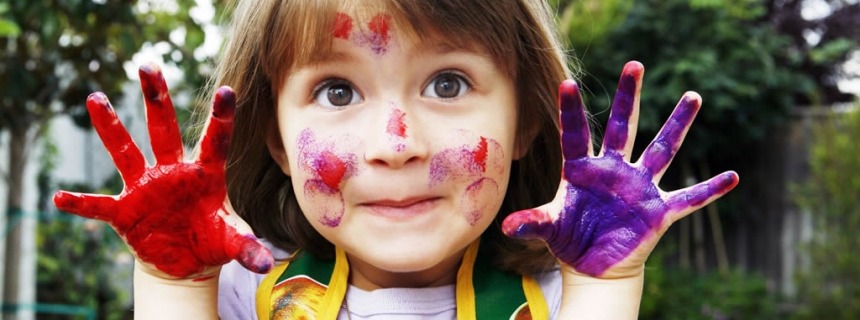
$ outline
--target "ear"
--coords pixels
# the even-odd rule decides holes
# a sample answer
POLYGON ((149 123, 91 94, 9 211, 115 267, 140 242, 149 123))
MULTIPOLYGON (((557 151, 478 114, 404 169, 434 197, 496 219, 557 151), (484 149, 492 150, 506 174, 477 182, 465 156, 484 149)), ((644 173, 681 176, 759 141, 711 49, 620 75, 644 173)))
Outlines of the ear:
POLYGON ((272 121, 273 123, 268 129, 266 135, 266 142, 267 148, 271 156, 281 169, 281 170, 285 175, 290 176, 290 171, 288 159, 284 143, 283 142, 277 121, 272 121))

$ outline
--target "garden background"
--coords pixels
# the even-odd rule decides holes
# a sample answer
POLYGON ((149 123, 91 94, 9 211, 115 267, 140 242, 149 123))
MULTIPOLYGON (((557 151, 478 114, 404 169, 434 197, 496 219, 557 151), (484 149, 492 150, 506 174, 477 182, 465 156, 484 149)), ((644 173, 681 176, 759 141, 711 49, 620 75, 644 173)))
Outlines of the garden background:
MULTIPOLYGON (((742 181, 734 192, 672 227, 648 262, 640 319, 860 319, 860 256, 852 251, 860 246, 860 114, 860 0, 551 0, 578 80, 600 137, 621 67, 628 60, 640 60, 646 67, 636 154, 640 153, 686 90, 698 91, 704 98, 702 110, 661 186, 665 190, 677 189, 729 169, 738 171, 742 181)), ((58 189, 117 194, 123 184, 90 125, 83 103, 90 92, 103 91, 111 98, 139 146, 148 146, 136 73, 137 66, 150 60, 163 64, 189 148, 195 142, 195 130, 186 127, 194 109, 208 102, 205 87, 223 39, 230 0, 0 0, 0 175, 0 294, 3 319, 130 319, 132 258, 109 226, 56 211, 49 198, 58 189)))

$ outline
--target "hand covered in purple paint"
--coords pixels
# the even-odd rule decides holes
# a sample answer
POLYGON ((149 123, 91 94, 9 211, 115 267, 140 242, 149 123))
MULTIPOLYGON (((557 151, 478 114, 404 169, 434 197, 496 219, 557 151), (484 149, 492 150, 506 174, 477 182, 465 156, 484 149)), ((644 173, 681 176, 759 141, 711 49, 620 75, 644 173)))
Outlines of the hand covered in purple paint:
POLYGON ((200 157, 195 161, 183 161, 183 149, 174 110, 160 69, 154 65, 142 66, 139 72, 147 110, 147 123, 157 164, 148 167, 143 155, 121 123, 104 94, 94 93, 87 99, 87 106, 93 125, 111 156, 125 184, 124 189, 118 196, 84 194, 60 191, 54 196, 54 202, 60 210, 109 223, 128 245, 142 265, 145 272, 158 277, 171 279, 206 278, 216 275, 221 265, 235 259, 251 271, 266 273, 274 263, 270 251, 257 240, 246 223, 228 208, 225 179, 225 162, 230 141, 236 96, 230 88, 221 87, 215 96, 212 115, 201 144, 200 157))
POLYGON ((544 240, 557 258, 578 272, 601 278, 622 278, 638 274, 657 242, 672 223, 724 195, 738 184, 738 175, 729 171, 690 187, 668 193, 658 188, 658 183, 680 146, 700 106, 701 98, 695 92, 688 92, 681 99, 667 122, 636 163, 630 163, 630 157, 638 120, 639 97, 644 69, 639 62, 630 62, 625 65, 618 85, 600 154, 595 157, 591 145, 590 133, 577 83, 569 80, 560 85, 559 101, 562 130, 561 138, 564 160, 562 178, 558 193, 552 202, 537 208, 512 213, 504 221, 502 227, 504 233, 512 237, 544 240))

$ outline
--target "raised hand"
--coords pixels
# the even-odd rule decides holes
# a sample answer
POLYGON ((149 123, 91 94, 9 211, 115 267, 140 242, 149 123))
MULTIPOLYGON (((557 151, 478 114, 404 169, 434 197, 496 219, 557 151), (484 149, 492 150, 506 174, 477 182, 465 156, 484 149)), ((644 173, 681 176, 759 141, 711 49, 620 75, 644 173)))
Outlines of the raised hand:
POLYGON ((225 161, 231 137, 233 116, 235 107, 235 95, 229 87, 220 88, 214 98, 212 115, 201 143, 201 151, 197 161, 183 161, 183 148, 174 110, 160 69, 154 65, 141 66, 139 73, 146 106, 147 123, 156 164, 148 167, 145 158, 117 117, 106 96, 101 93, 92 93, 87 100, 87 106, 93 125, 111 156, 125 184, 122 194, 114 196, 58 191, 53 198, 58 209, 84 217, 106 221, 120 235, 151 274, 167 278, 204 278, 213 276, 221 265, 234 259, 253 272, 266 273, 273 264, 273 259, 268 249, 260 244, 246 223, 228 209, 225 180, 225 161))
POLYGON ((562 130, 561 141, 564 159, 562 180, 555 199, 542 207, 511 213, 502 224, 503 232, 509 236, 530 239, 543 239, 557 258, 580 273, 603 278, 615 278, 632 276, 638 273, 659 239, 672 223, 724 195, 738 184, 738 175, 729 171, 687 188, 670 192, 663 191, 657 185, 680 146, 701 104, 701 98, 694 91, 684 94, 671 116, 637 162, 629 163, 638 120, 639 96, 644 68, 639 62, 630 62, 625 65, 618 85, 600 154, 595 157, 591 145, 590 133, 577 83, 569 80, 560 85, 559 101, 562 130))

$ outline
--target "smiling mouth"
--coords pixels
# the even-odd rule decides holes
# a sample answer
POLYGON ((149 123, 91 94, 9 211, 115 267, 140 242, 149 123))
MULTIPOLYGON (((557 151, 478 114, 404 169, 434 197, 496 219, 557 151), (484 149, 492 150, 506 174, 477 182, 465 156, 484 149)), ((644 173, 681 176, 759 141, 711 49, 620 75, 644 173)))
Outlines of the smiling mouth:
POLYGON ((361 204, 361 206, 367 209, 375 215, 395 219, 401 219, 419 215, 434 209, 439 203, 442 197, 425 197, 423 198, 415 198, 400 200, 383 200, 373 201, 361 204))

